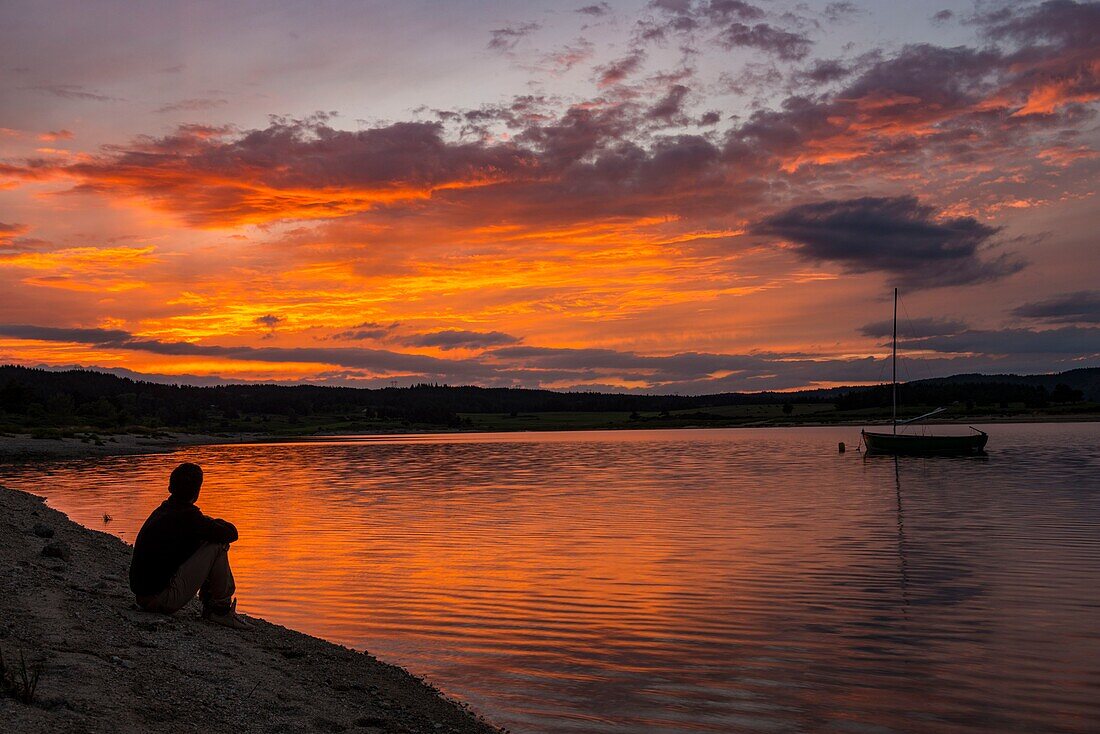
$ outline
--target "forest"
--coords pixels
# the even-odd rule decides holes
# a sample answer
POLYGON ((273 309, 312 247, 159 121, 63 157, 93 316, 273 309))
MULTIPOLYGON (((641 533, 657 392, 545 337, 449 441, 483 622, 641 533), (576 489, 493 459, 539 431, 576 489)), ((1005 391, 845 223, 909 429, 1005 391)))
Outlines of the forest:
MULTIPOLYGON (((141 430, 166 431, 277 433, 295 434, 387 430, 500 430, 595 427, 672 427, 680 425, 748 425, 838 421, 889 416, 891 385, 858 386, 788 392, 728 393, 692 396, 579 392, 426 384, 376 389, 311 385, 238 384, 199 386, 153 383, 90 370, 55 371, 11 365, 0 366, 0 432, 95 430, 103 432, 141 430)), ((973 416, 1092 412, 1100 398, 1100 367, 1047 375, 964 375, 898 384, 898 399, 904 414, 914 415, 928 406, 953 406, 955 414, 973 416)))

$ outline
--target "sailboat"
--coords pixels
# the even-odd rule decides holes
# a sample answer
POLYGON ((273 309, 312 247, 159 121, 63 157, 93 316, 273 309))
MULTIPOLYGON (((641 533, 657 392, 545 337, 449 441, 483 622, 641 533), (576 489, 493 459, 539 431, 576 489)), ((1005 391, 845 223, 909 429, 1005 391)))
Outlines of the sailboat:
POLYGON ((868 454, 919 455, 962 455, 983 453, 988 439, 988 433, 972 427, 973 434, 965 435, 938 435, 898 433, 898 426, 915 423, 945 411, 942 407, 915 418, 900 422, 897 419, 897 316, 898 288, 894 289, 892 373, 893 403, 892 430, 890 433, 861 430, 862 441, 868 454))

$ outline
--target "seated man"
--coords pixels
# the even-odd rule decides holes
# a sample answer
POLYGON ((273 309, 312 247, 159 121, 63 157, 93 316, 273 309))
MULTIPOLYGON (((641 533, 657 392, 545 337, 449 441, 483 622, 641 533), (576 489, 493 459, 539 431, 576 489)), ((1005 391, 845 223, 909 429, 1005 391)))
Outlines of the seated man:
POLYGON ((235 586, 228 560, 229 544, 238 539, 238 532, 230 522, 205 516, 195 504, 203 481, 203 472, 197 464, 183 462, 170 474, 169 497, 156 508, 143 525, 136 539, 129 577, 130 585, 139 605, 146 611, 171 614, 184 607, 198 592, 203 604, 203 619, 236 629, 246 629, 252 626, 236 614, 235 586))

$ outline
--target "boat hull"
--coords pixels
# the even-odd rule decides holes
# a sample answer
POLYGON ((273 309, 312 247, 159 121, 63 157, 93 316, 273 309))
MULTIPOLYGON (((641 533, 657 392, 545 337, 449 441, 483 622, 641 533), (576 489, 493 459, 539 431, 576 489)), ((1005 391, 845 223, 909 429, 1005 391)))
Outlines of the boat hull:
POLYGON ((981 430, 972 435, 958 436, 936 436, 882 433, 863 431, 862 435, 864 444, 868 453, 903 455, 974 455, 983 453, 989 436, 981 430))

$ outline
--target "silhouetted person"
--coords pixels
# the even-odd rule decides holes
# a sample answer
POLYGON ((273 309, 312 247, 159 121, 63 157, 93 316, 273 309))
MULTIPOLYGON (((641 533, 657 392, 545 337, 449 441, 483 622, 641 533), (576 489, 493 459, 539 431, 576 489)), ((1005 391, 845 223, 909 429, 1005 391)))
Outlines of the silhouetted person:
POLYGON ((194 463, 183 463, 172 471, 169 482, 169 497, 154 510, 143 525, 136 539, 130 571, 130 585, 139 605, 146 611, 171 614, 182 608, 198 593, 203 603, 203 618, 235 629, 245 629, 252 626, 236 614, 235 584, 228 560, 229 544, 239 539, 237 529, 227 521, 206 516, 195 504, 203 481, 203 470, 194 463))

